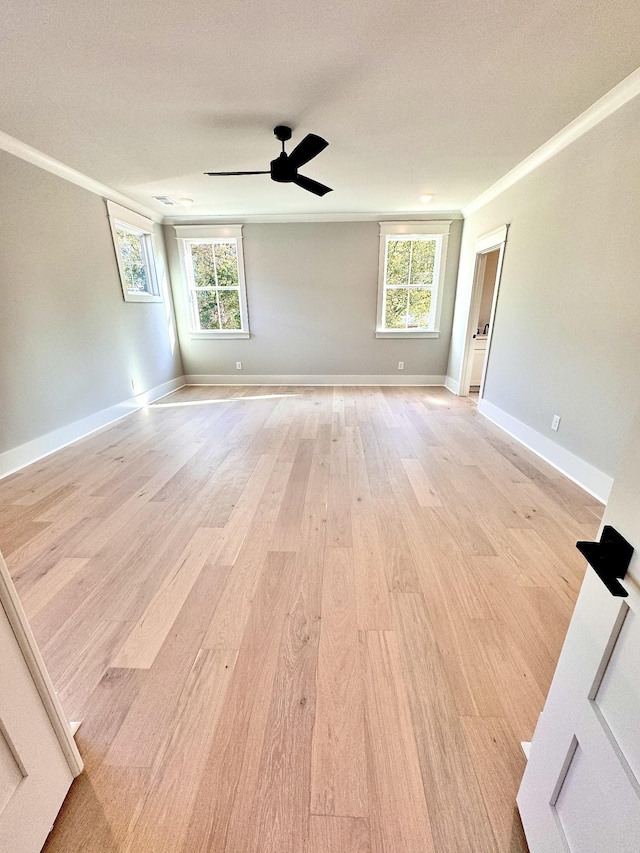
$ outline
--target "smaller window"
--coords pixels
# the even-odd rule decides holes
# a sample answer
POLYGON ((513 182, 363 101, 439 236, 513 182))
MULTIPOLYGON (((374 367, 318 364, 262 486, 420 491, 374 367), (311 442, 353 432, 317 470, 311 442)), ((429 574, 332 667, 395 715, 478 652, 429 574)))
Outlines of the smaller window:
POLYGON ((107 202, 109 216, 124 299, 128 301, 162 301, 159 288, 152 221, 111 202, 107 202))
POLYGON ((248 318, 244 277, 241 230, 241 226, 177 226, 176 230, 179 240, 187 284, 190 320, 190 331, 193 336, 226 338, 249 337, 248 318))
POLYGON ((421 221, 381 223, 380 277, 378 303, 378 317, 376 333, 377 337, 436 337, 439 333, 439 310, 441 302, 439 295, 443 278, 449 223, 421 221))

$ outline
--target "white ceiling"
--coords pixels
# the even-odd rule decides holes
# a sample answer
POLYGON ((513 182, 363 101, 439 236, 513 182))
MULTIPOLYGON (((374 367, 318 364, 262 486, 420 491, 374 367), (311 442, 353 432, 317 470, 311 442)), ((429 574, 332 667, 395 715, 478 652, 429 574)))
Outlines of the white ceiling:
POLYGON ((151 195, 192 196, 196 203, 184 215, 399 212, 460 209, 640 65, 640 17, 637 0, 374 0, 244 0, 240 2, 144 0, 4 0, 0 38, 0 130, 163 213, 175 215, 177 210, 151 202, 151 195), (271 129, 279 122, 294 126, 293 145, 310 131, 328 139, 331 146, 301 172, 336 189, 321 199, 290 185, 273 184, 268 177, 206 178, 203 170, 266 169, 279 148, 271 129), (428 207, 418 201, 424 191, 436 194, 428 207))

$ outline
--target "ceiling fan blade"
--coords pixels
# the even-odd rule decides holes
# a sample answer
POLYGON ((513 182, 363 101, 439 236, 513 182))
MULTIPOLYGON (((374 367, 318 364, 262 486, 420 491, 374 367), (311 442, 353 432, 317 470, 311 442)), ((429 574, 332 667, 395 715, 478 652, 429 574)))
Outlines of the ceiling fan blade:
POLYGON ((228 176, 249 175, 266 174, 270 174, 270 171, 248 171, 226 172, 207 172, 203 174, 211 176, 228 176))
POLYGON ((302 188, 319 196, 323 196, 333 189, 302 175, 297 175, 294 183, 302 188))
POLYGON ((321 137, 315 134, 308 134, 292 151, 288 156, 289 164, 297 168, 307 163, 327 147, 329 143, 321 137))

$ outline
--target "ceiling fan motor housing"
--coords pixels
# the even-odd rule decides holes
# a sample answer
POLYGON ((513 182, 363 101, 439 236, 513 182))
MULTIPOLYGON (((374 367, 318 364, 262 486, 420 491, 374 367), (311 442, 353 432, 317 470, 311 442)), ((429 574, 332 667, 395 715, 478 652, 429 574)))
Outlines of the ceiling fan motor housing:
POLYGON ((284 142, 290 140, 292 136, 292 130, 289 126, 279 125, 274 128, 274 134, 279 141, 284 142))
POLYGON ((297 178, 297 169, 292 166, 286 153, 282 152, 278 157, 271 161, 270 166, 272 180, 283 183, 292 182, 297 178))

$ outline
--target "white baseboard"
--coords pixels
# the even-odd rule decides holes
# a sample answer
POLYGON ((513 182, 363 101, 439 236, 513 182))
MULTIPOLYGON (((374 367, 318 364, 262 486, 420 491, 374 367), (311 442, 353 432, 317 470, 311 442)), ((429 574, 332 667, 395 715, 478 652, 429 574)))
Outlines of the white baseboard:
POLYGON ((586 461, 557 444, 547 437, 507 413, 485 399, 479 399, 478 404, 478 411, 502 429, 604 504, 607 503, 614 479, 586 461))
POLYGON ((156 400, 184 386, 185 378, 181 376, 153 388, 139 395, 127 399, 122 402, 81 419, 10 450, 0 454, 0 479, 9 475, 75 442, 156 400))
POLYGON ((459 389, 460 385, 459 381, 458 381, 447 375, 444 381, 444 386, 455 395, 459 395, 459 389))
POLYGON ((256 385, 260 386, 279 385, 330 386, 334 385, 357 386, 443 386, 445 377, 441 375, 325 375, 316 374, 308 375, 244 375, 240 374, 222 375, 185 375, 185 384, 190 385, 256 385))

